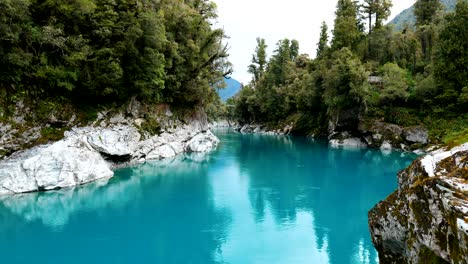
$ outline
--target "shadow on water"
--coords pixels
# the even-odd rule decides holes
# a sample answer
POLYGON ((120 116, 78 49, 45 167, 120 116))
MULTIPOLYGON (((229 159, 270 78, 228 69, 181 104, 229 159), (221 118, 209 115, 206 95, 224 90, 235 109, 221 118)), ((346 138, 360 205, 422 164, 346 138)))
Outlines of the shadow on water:
POLYGON ((329 149, 326 144, 299 138, 237 134, 226 130, 216 131, 222 141, 218 150, 208 154, 193 154, 118 170, 109 182, 99 182, 73 189, 0 198, 0 244, 2 259, 9 263, 31 263, 44 258, 44 263, 232 263, 375 263, 376 254, 371 244, 367 227, 367 211, 396 188, 396 172, 406 166, 415 157, 396 152, 385 154, 378 151, 364 150, 329 149))

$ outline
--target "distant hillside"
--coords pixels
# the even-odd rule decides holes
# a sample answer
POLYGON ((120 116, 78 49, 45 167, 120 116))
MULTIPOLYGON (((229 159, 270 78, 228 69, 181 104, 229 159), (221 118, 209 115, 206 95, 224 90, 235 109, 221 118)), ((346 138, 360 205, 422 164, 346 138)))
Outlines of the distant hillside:
POLYGON ((225 79, 226 87, 222 89, 218 89, 218 93, 220 96, 223 102, 237 94, 241 87, 241 83, 238 81, 232 78, 227 79, 226 77, 225 79))
MULTIPOLYGON (((414 25, 416 20, 414 14, 414 5, 409 8, 403 11, 399 14, 391 21, 389 23, 390 26, 391 24, 395 25, 395 31, 401 31, 406 24, 410 26, 414 25)), ((441 0, 441 2, 445 7, 447 11, 453 11, 455 7, 457 0, 441 0)))

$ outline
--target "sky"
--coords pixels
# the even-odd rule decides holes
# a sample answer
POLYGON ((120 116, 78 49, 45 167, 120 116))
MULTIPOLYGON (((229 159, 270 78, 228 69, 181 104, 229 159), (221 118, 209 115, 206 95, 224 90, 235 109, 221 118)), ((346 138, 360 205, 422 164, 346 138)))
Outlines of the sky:
MULTIPOLYGON (((229 45, 229 59, 235 68, 232 77, 247 85, 252 76, 247 73, 247 68, 251 61, 252 55, 255 50, 257 37, 265 38, 268 46, 268 55, 272 54, 278 40, 286 38, 299 40, 300 46, 300 52, 309 54, 311 58, 315 57, 315 52, 320 33, 320 28, 322 21, 326 22, 330 30, 332 29, 336 4, 337 0, 222 0, 212 0, 218 5, 218 20, 215 26, 224 29, 229 39, 226 40, 229 45)), ((413 4, 416 0, 393 0, 393 6, 390 20, 399 13, 413 4)))

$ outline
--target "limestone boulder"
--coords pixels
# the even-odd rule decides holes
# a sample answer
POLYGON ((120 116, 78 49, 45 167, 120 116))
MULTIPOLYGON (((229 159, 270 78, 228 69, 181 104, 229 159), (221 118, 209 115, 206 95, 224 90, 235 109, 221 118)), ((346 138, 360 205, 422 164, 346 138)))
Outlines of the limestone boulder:
POLYGON ((95 149, 99 152, 111 156, 128 156, 132 154, 135 150, 140 140, 141 136, 135 127, 131 126, 117 126, 109 128, 98 129, 88 134, 87 139, 89 144, 95 149))
POLYGON ((0 163, 0 194, 9 194, 49 190, 79 185, 103 178, 111 178, 113 174, 105 160, 93 149, 88 147, 84 138, 75 137, 62 140, 48 146, 28 151, 17 157, 13 157, 0 163))
POLYGON ((189 152, 207 152, 213 150, 218 145, 219 141, 217 137, 213 135, 211 131, 206 131, 208 132, 200 133, 198 134, 191 139, 187 142, 186 150, 189 152))

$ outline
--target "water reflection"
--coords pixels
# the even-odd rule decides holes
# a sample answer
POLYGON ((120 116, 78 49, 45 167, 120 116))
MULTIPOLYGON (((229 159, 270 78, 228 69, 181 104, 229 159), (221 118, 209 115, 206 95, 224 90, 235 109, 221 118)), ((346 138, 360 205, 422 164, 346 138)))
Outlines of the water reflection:
POLYGON ((0 206, 0 246, 3 260, 7 263, 36 263, 39 255, 47 263, 217 263, 219 247, 227 238, 226 230, 230 222, 230 213, 227 209, 214 206, 207 176, 209 159, 200 159, 200 156, 187 155, 173 160, 142 165, 117 171, 116 176, 105 186, 98 183, 77 188, 44 193, 19 195, 3 199, 0 206))
MULTIPOLYGON (((315 243, 319 250, 325 247, 329 260, 321 263, 377 263, 377 256, 369 238, 367 223, 367 211, 377 202, 393 191, 396 186, 396 172, 409 164, 414 157, 401 158, 399 152, 383 153, 377 151, 358 149, 335 149, 331 151, 323 145, 309 142, 305 139, 285 140, 284 138, 243 136, 237 150, 240 165, 244 173, 250 175, 249 198, 251 206, 255 211, 254 216, 257 222, 263 222, 268 206, 277 225, 298 225, 298 215, 308 212, 313 218, 313 228, 315 232, 315 243)), ((311 237, 313 232, 309 231, 311 237)))
POLYGON ((12 263, 28 263, 36 261, 38 256, 48 256, 47 263, 76 263, 91 262, 143 263, 377 263, 377 257, 370 241, 367 226, 367 211, 396 187, 396 171, 406 166, 413 157, 400 157, 401 153, 387 153, 365 150, 328 149, 326 145, 299 138, 236 134, 224 131, 217 131, 222 140, 220 149, 207 155, 185 155, 175 159, 156 162, 119 170, 109 183, 99 182, 78 188, 37 194, 29 194, 0 198, 0 248, 9 248, 1 257, 12 263), (26 247, 29 254, 23 254, 26 247), (76 255, 77 251, 87 253, 76 255))

